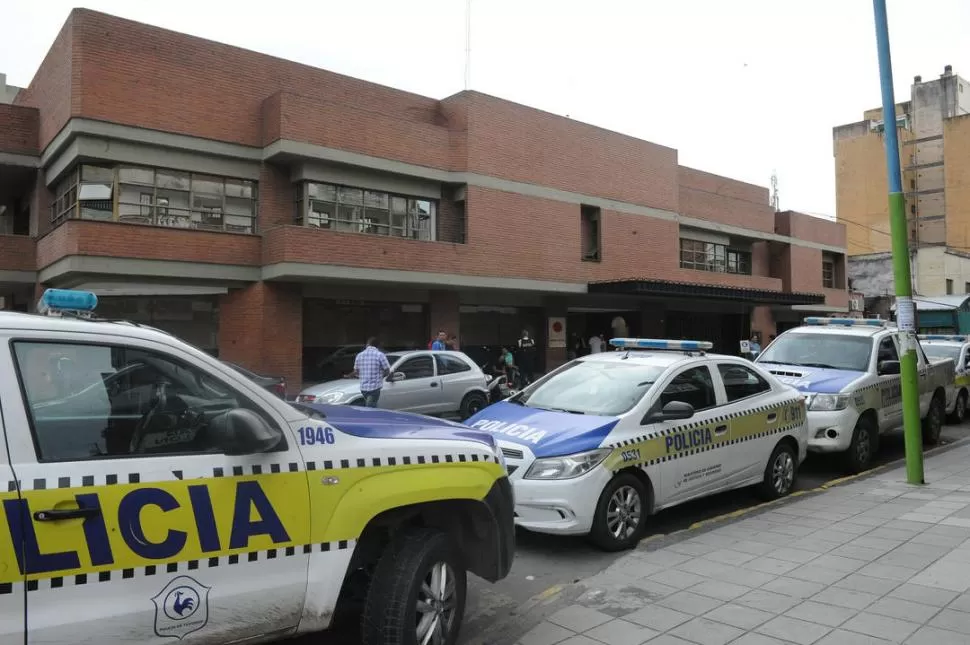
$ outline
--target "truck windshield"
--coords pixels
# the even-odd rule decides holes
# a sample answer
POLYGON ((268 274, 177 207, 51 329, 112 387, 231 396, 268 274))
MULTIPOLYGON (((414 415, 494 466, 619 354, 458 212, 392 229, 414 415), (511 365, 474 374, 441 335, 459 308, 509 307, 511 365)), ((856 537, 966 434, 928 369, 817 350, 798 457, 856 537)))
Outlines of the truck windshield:
POLYGON ((633 362, 575 361, 559 372, 529 388, 510 401, 530 407, 581 414, 616 416, 631 410, 666 369, 666 367, 633 362))
POLYGON ((924 352, 928 357, 936 359, 943 359, 947 358, 951 359, 956 363, 959 359, 961 350, 961 346, 954 346, 927 344, 924 344, 923 347, 924 352))
POLYGON ((757 363, 772 363, 798 366, 857 371, 867 371, 872 348, 872 338, 864 336, 828 334, 790 333, 779 336, 757 359, 757 363))

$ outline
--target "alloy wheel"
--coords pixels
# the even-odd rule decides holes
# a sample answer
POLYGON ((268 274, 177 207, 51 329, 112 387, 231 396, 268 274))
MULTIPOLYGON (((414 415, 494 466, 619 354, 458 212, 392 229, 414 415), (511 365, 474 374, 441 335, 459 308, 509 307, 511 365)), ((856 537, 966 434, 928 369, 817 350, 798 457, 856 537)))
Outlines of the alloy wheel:
POLYGON ((623 540, 628 538, 636 531, 640 524, 642 516, 642 507, 640 497, 637 491, 632 486, 621 486, 613 493, 607 506, 606 521, 609 534, 616 540, 623 540))
POLYGON ((794 461, 790 453, 786 450, 782 450, 775 459, 772 470, 772 482, 776 492, 780 495, 786 494, 790 489, 794 480, 795 468, 794 461))
POLYGON ((445 645, 455 626, 455 613, 457 605, 457 594, 455 584, 456 577, 451 567, 446 562, 438 562, 433 565, 426 575, 418 591, 416 606, 416 638, 418 645, 445 645))

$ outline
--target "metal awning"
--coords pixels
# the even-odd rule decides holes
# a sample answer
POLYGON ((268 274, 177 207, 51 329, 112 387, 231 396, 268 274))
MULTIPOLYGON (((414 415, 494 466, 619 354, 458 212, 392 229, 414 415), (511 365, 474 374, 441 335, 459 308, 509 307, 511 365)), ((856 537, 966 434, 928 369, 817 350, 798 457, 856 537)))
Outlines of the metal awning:
POLYGON ((783 292, 770 290, 707 284, 637 279, 627 279, 615 281, 594 282, 588 283, 588 292, 600 294, 686 298, 704 298, 723 301, 741 301, 761 305, 804 305, 825 304, 825 294, 783 292))

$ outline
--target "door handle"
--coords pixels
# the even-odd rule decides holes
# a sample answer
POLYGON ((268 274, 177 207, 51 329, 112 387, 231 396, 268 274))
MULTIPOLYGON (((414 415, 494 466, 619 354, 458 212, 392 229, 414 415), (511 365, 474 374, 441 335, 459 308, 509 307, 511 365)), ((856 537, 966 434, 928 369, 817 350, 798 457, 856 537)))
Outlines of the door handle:
POLYGON ((728 426, 726 425, 720 425, 715 428, 714 433, 716 435, 721 435, 728 431, 728 426))
POLYGON ((770 423, 774 423, 777 419, 777 413, 770 413, 767 417, 767 423, 772 424, 770 423))
POLYGON ((432 382, 430 385, 430 387, 438 387, 438 382, 432 382))
POLYGON ((34 519, 38 521, 58 521, 83 518, 99 515, 102 510, 98 507, 80 507, 82 508, 62 509, 55 509, 41 510, 34 513, 34 519))

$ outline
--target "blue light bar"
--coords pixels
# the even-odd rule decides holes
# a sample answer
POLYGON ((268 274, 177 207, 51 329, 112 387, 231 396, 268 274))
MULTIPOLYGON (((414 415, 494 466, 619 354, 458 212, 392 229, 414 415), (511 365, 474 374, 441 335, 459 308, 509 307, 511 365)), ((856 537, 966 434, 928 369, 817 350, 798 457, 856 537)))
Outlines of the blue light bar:
POLYGON ((881 319, 863 318, 838 318, 816 317, 809 317, 804 320, 805 325, 820 326, 854 326, 877 327, 886 327, 887 321, 881 319))
POLYGON ((643 339, 633 338, 614 338, 609 341, 610 345, 617 348, 630 349, 645 349, 662 350, 685 351, 701 351, 713 349, 713 343, 705 341, 684 340, 643 339))
POLYGON ((97 295, 89 291, 54 289, 47 289, 42 296, 38 304, 38 312, 44 314, 56 314, 60 312, 82 312, 89 313, 94 311, 98 303, 97 295))
POLYGON ((922 334, 917 337, 921 340, 936 341, 946 341, 963 343, 969 340, 967 335, 956 335, 932 334, 922 335, 922 334))

